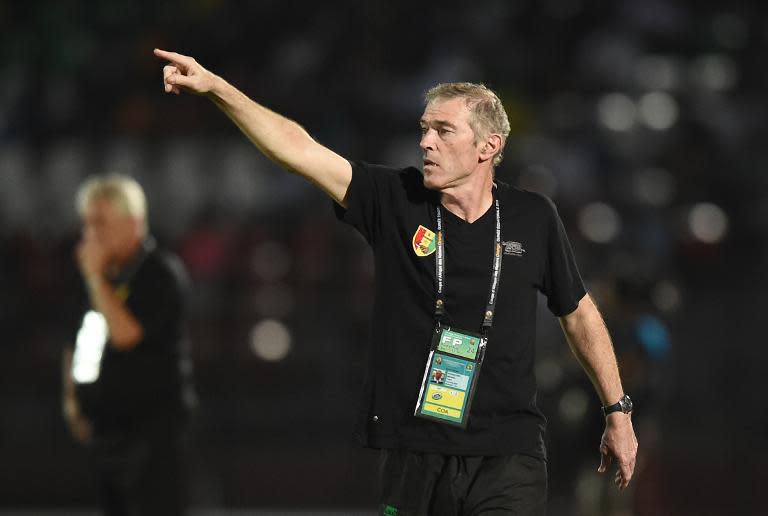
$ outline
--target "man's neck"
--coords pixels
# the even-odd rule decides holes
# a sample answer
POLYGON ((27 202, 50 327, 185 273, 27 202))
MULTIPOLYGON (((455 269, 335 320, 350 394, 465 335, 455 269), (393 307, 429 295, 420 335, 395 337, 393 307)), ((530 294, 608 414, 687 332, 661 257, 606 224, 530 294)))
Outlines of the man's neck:
POLYGON ((441 191, 441 202, 442 206, 455 215, 469 223, 473 223, 483 215, 491 206, 493 202, 493 185, 492 176, 489 174, 475 178, 461 185, 441 191))

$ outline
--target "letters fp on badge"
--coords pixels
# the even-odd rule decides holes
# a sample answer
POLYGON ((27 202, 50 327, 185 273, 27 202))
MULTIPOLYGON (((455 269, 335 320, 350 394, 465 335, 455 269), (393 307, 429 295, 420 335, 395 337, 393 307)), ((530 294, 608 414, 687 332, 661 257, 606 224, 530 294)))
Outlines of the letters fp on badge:
POLYGON ((452 330, 448 327, 440 327, 436 329, 415 411, 416 416, 439 421, 464 428, 466 426, 479 372, 484 356, 487 339, 481 336, 452 330))

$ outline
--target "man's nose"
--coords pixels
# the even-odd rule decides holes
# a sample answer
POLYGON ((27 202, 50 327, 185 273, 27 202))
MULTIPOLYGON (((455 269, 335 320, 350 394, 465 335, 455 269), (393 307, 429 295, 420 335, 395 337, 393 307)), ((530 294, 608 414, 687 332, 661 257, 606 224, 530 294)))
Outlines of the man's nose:
POLYGON ((428 130, 422 134, 420 142, 420 148, 423 150, 434 150, 432 130, 428 130))

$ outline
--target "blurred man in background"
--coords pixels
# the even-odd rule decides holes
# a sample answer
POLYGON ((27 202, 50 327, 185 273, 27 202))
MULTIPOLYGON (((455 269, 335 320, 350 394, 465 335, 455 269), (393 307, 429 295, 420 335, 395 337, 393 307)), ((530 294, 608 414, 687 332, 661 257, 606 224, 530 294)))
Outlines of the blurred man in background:
POLYGON ((106 515, 178 515, 184 512, 184 473, 181 464, 182 429, 193 400, 190 380, 191 370, 183 327, 185 308, 186 275, 180 261, 170 254, 158 250, 148 231, 145 194, 139 184, 131 178, 119 175, 89 178, 77 193, 77 207, 82 223, 82 237, 76 249, 76 257, 87 295, 87 301, 73 347, 66 347, 63 354, 63 412, 72 436, 88 447, 92 455, 101 506, 106 515))
POLYGON ((373 247, 377 279, 370 364, 357 431, 362 445, 382 449, 380 513, 391 515, 422 514, 487 514, 544 515, 547 495, 547 475, 543 437, 545 419, 536 405, 536 388, 533 372, 537 291, 546 294, 550 310, 558 316, 573 351, 594 384, 603 403, 606 424, 601 445, 601 473, 615 458, 618 466, 615 483, 624 489, 634 472, 637 443, 631 421, 632 402, 623 392, 612 344, 600 314, 584 288, 560 219, 550 199, 494 182, 494 168, 501 160, 509 129, 507 116, 496 94, 481 85, 465 83, 442 84, 427 92, 426 108, 421 119, 423 169, 395 169, 351 162, 316 142, 301 126, 263 107, 189 57, 156 49, 154 54, 170 62, 163 70, 165 92, 178 94, 183 90, 208 96, 268 158, 317 185, 337 203, 337 217, 355 227, 373 247))

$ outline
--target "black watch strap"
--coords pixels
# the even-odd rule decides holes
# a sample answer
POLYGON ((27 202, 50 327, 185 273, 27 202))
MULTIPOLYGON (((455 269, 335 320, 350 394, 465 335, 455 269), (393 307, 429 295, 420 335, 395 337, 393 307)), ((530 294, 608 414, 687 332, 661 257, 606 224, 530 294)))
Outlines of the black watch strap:
POLYGON ((618 402, 612 405, 602 407, 602 411, 604 416, 616 412, 622 412, 628 415, 633 409, 633 403, 630 397, 625 394, 621 398, 618 402))

